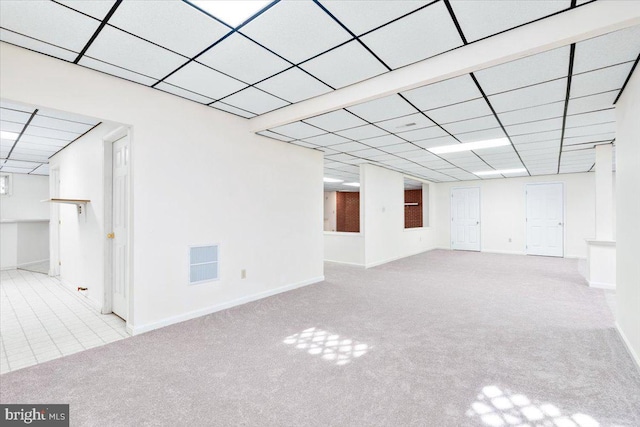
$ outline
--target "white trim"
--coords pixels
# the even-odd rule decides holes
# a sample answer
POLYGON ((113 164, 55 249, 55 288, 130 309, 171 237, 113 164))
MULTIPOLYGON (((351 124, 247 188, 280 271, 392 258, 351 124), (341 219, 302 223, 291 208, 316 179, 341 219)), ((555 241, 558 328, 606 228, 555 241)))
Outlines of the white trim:
POLYGON ((17 268, 28 267, 28 266, 36 264, 45 262, 49 262, 51 260, 48 258, 46 259, 45 259, 34 261, 26 262, 28 263, 17 264, 17 268))
POLYGON ((412 253, 402 255, 390 258, 385 260, 377 261, 363 265, 366 269, 374 267, 405 258, 417 255, 423 253, 431 251, 439 248, 429 248, 431 249, 426 249, 417 251, 412 253))
POLYGON ((365 268, 365 265, 361 263, 357 263, 340 261, 327 259, 324 259, 324 262, 334 263, 336 264, 347 265, 356 267, 360 267, 365 268))
POLYGON ((615 328, 621 337, 624 344, 632 359, 635 363, 636 368, 640 371, 640 358, 638 354, 634 350, 626 336, 622 330, 618 322, 616 320, 615 324, 615 328))
POLYGON ((610 290, 614 290, 616 289, 616 285, 615 284, 599 282, 592 281, 588 281, 589 287, 594 288, 610 290))
POLYGON ((495 250, 481 250, 482 253, 500 254, 511 255, 526 255, 526 253, 522 251, 513 251, 495 250))
POLYGON ((324 281, 324 276, 317 277, 277 288, 242 297, 223 303, 201 309, 196 310, 173 316, 157 321, 138 326, 127 324, 127 330, 132 335, 136 335, 167 326, 196 318, 261 299, 309 285, 324 281))

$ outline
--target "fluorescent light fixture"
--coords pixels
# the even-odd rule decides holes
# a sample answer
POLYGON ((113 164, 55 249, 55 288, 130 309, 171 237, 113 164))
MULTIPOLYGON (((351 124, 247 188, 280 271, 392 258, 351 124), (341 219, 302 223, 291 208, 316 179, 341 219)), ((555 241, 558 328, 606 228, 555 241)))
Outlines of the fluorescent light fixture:
POLYGON ((11 140, 15 141, 18 137, 20 135, 17 133, 5 131, 0 131, 0 139, 4 139, 11 140))
POLYGON ((501 175, 508 174, 525 173, 527 169, 523 168, 516 168, 518 169, 513 169, 493 170, 485 171, 473 172, 474 175, 481 176, 501 175))
POLYGON ((344 183, 343 185, 355 187, 360 187, 360 183, 356 182, 352 182, 350 183, 344 183))
POLYGON ((332 178, 324 177, 323 180, 324 182, 331 183, 338 183, 343 182, 343 180, 332 178))
POLYGON ((253 0, 190 0, 189 2, 233 27, 236 28, 268 5, 271 1, 253 0))
POLYGON ((427 150, 435 154, 440 154, 458 152, 476 150, 480 149, 491 148, 510 145, 510 141, 506 138, 498 138, 500 139, 495 139, 471 142, 470 143, 452 144, 437 147, 427 148, 427 150))

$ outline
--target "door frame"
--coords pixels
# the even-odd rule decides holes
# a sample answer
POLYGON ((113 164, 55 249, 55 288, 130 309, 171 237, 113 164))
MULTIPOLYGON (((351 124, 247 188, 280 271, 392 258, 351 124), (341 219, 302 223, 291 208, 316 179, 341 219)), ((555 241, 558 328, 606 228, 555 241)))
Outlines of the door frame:
POLYGON ((130 158, 129 159, 128 206, 127 219, 128 273, 129 285, 127 302, 126 329, 132 335, 133 315, 133 299, 134 295, 133 276, 133 233, 132 178, 133 172, 132 139, 133 133, 131 128, 127 126, 122 126, 103 136, 103 159, 104 171, 103 175, 104 207, 104 280, 104 286, 103 305, 101 310, 102 314, 112 313, 113 299, 113 259, 112 240, 105 236, 112 231, 113 205, 113 143, 124 137, 128 137, 130 158))
POLYGON ((558 181, 554 181, 542 182, 524 183, 525 215, 524 227, 525 229, 525 255, 538 256, 546 256, 544 255, 529 254, 528 243, 529 243, 528 238, 528 198, 527 189, 529 185, 535 185, 560 184, 562 191, 562 239, 562 253, 561 258, 565 258, 566 248, 566 194, 564 182, 558 181))
POLYGON ((478 243, 479 247, 478 252, 482 252, 482 215, 481 186, 467 186, 463 187, 458 186, 450 188, 449 209, 449 215, 452 219, 450 222, 450 228, 449 226, 450 235, 449 240, 450 250, 459 250, 453 248, 452 238, 453 234, 453 228, 452 207, 453 191, 457 189, 478 189, 479 218, 478 243))

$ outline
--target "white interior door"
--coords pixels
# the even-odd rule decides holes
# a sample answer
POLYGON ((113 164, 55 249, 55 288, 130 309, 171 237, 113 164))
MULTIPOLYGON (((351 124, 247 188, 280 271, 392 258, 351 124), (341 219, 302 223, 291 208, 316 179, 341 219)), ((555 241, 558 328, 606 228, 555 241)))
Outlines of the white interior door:
POLYGON ((113 181, 112 190, 112 206, 113 210, 112 217, 112 266, 113 270, 112 279, 112 290, 113 294, 112 305, 112 311, 123 319, 127 320, 128 308, 129 276, 129 256, 128 251, 129 213, 129 165, 130 161, 129 146, 129 139, 128 135, 113 142, 112 147, 112 164, 113 172, 112 177, 113 181))
POLYGON ((559 183, 547 183, 543 184, 526 184, 526 206, 527 242, 526 253, 532 255, 554 256, 563 257, 563 232, 564 222, 563 217, 564 213, 563 206, 563 185, 559 183))
POLYGON ((480 187, 471 187, 469 188, 453 188, 451 191, 451 249, 464 250, 480 251, 480 187))

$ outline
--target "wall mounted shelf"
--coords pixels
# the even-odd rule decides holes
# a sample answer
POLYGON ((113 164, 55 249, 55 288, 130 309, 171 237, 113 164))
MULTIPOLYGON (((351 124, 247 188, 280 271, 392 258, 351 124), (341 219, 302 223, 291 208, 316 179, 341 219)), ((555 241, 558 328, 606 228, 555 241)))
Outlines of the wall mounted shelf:
POLYGON ((51 199, 41 201, 44 202, 57 203, 68 204, 72 204, 76 205, 78 213, 78 214, 82 214, 84 206, 86 208, 86 204, 90 202, 90 200, 82 199, 69 199, 53 198, 51 199))

